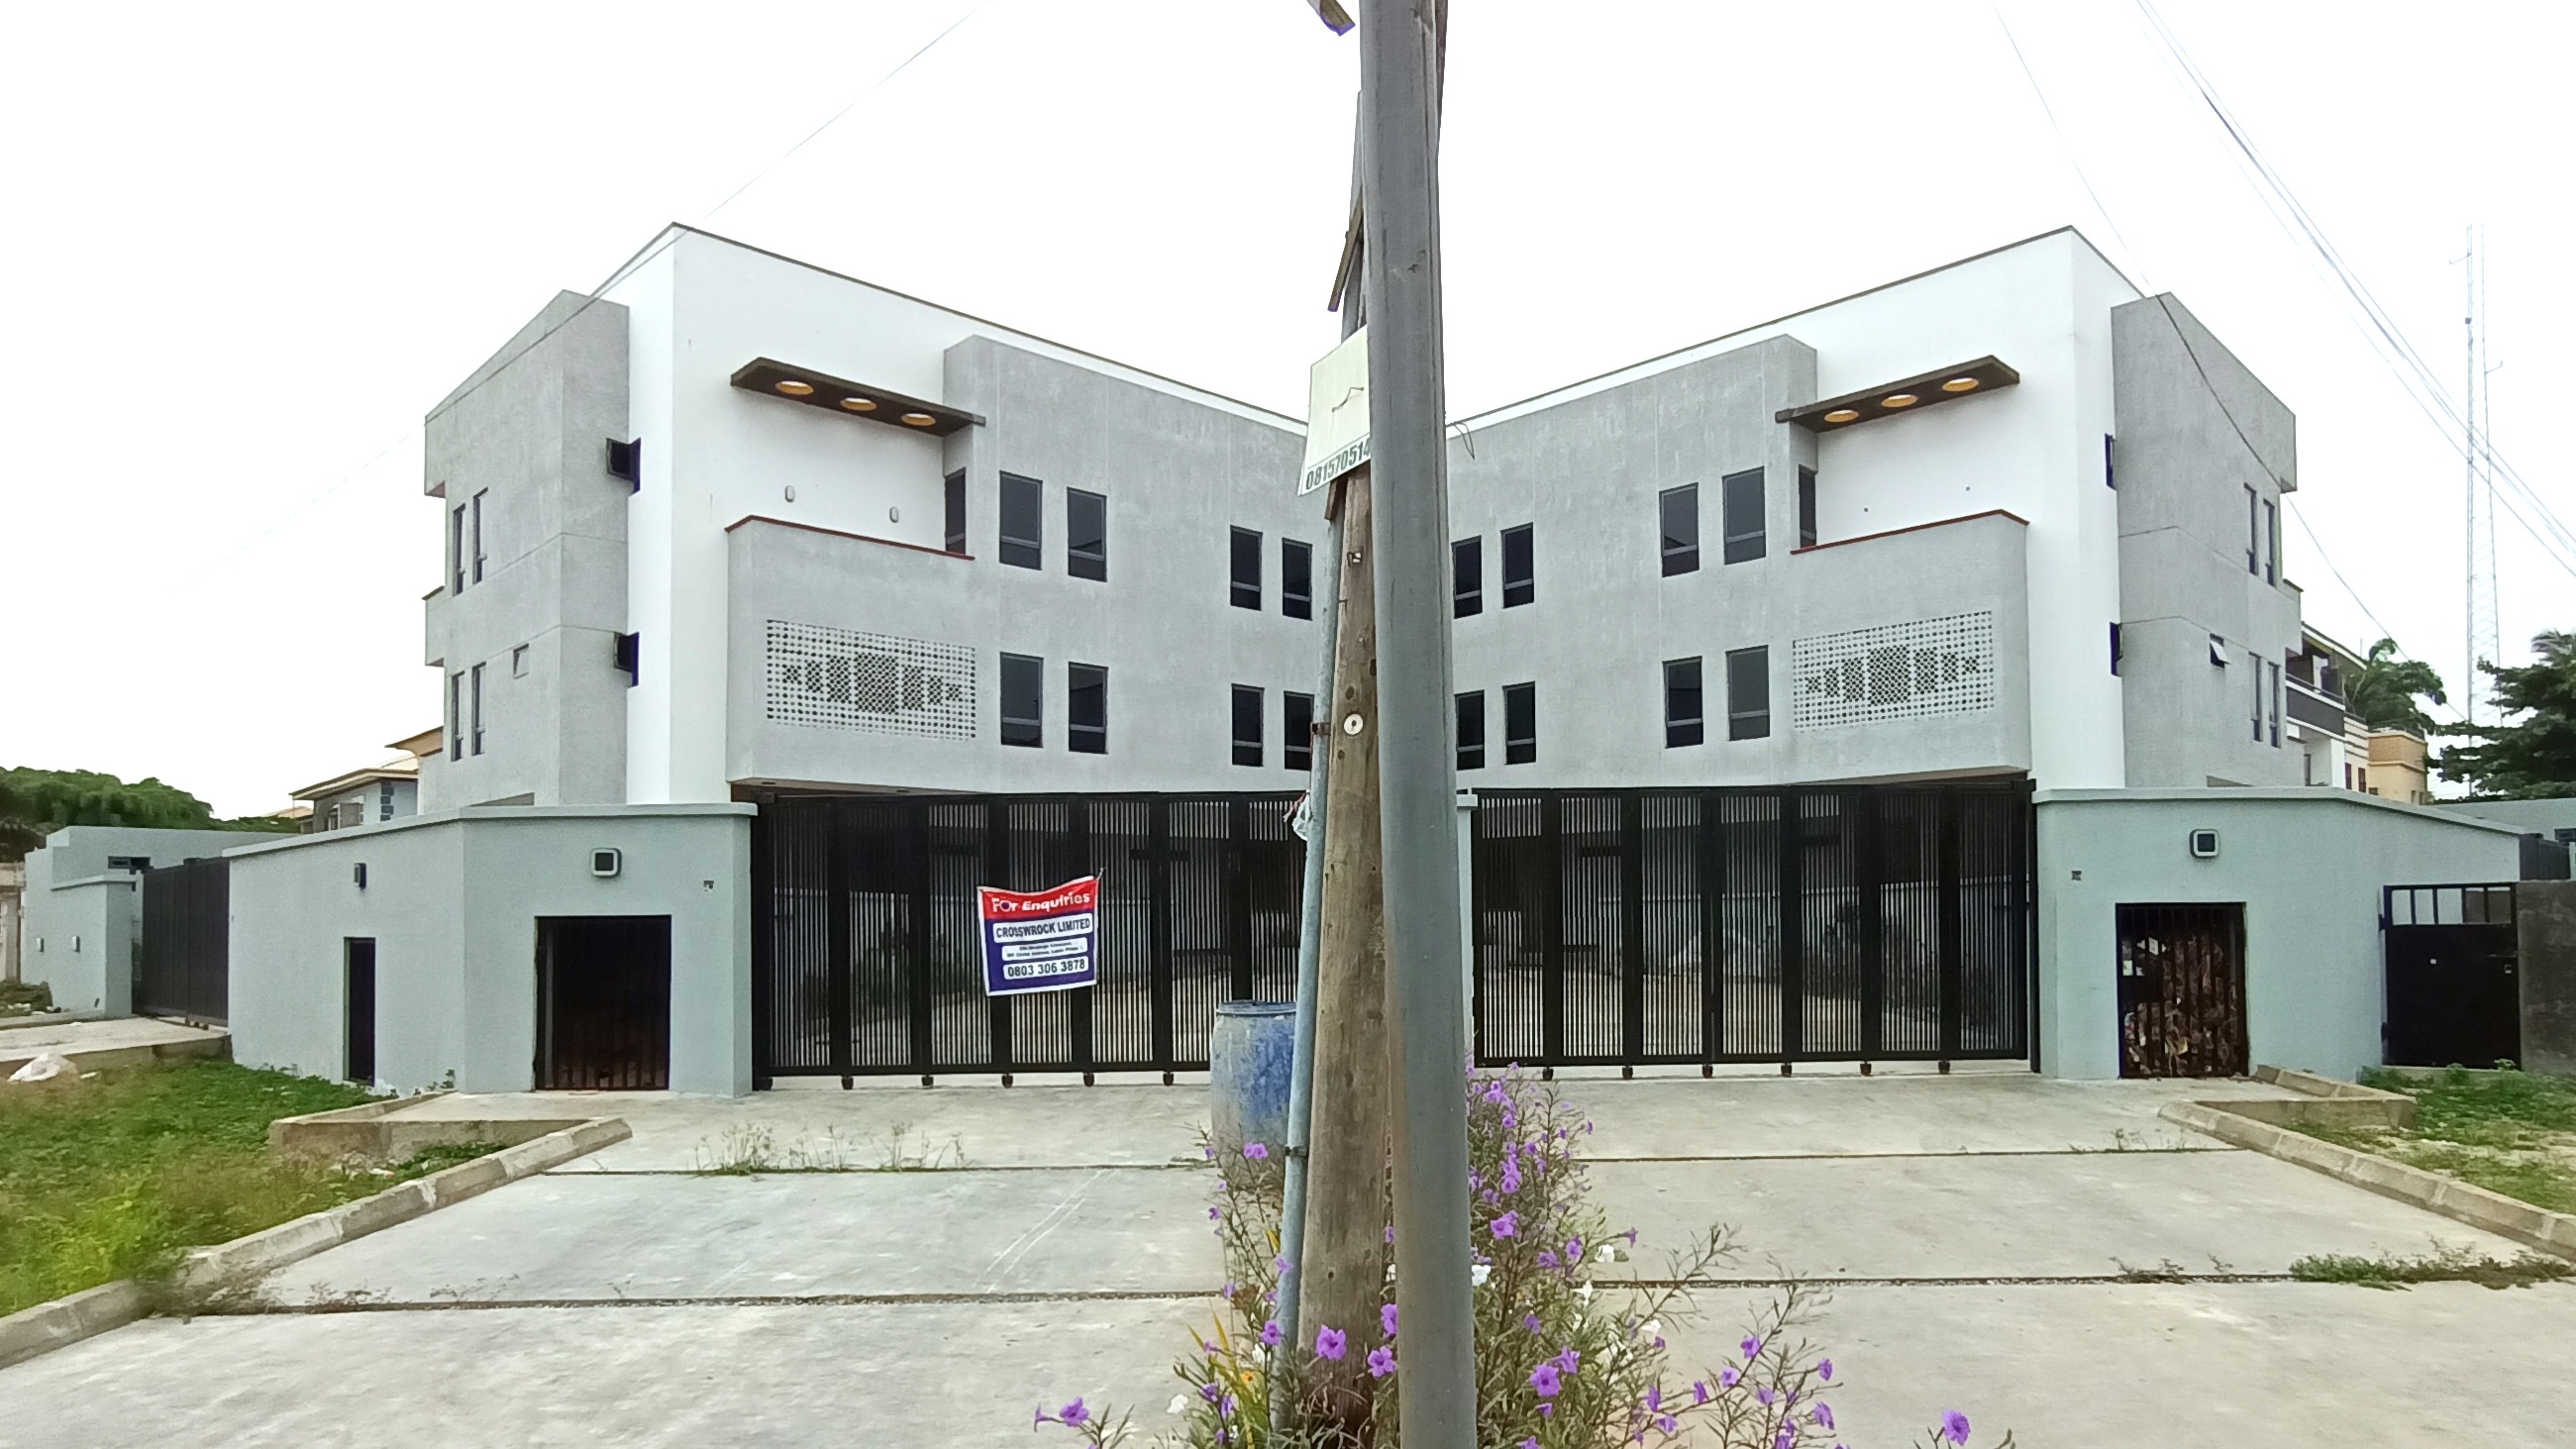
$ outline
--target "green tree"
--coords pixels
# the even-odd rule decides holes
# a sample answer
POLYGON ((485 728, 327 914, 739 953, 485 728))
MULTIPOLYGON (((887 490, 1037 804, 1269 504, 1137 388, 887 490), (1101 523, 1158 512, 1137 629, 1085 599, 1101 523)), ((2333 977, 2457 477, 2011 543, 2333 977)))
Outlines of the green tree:
POLYGON ((37 827, 32 806, 11 786, 8 771, 0 770, 0 862, 22 859, 25 853, 41 844, 43 834, 37 827))
POLYGON ((2446 702, 2443 681, 2431 666, 2421 661, 2400 658, 2393 639, 2382 639, 2371 645, 2365 661, 2345 683, 2346 709, 2373 729, 2407 729, 2419 735, 2429 735, 2435 726, 2418 701, 2427 698, 2436 705, 2446 702))
POLYGON ((70 825, 109 825, 156 828, 292 831, 294 825, 267 816, 218 821, 205 801, 151 777, 132 784, 102 772, 0 767, 0 860, 14 860, 40 845, 45 834, 70 825))
POLYGON ((2444 778, 2467 784, 2478 795, 2491 798, 2545 798, 2576 795, 2576 632, 2546 631, 2533 638, 2534 663, 2518 667, 2480 666, 2494 682, 2493 697, 2500 724, 2445 727, 2443 735, 2476 741, 2444 749, 2434 763, 2444 778))

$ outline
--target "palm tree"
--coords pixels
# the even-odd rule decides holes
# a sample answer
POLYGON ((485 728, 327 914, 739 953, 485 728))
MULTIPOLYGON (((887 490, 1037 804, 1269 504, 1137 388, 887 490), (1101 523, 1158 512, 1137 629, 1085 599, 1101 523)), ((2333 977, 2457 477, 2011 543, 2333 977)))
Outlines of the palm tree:
POLYGON ((2445 690, 2439 674, 2425 662, 2400 658, 2394 640, 2383 638, 2370 646, 2366 659, 2345 685, 2347 711, 2375 729, 2404 729, 2422 736, 2428 733, 2434 724, 2417 700, 2426 699, 2437 705, 2445 702, 2445 690))

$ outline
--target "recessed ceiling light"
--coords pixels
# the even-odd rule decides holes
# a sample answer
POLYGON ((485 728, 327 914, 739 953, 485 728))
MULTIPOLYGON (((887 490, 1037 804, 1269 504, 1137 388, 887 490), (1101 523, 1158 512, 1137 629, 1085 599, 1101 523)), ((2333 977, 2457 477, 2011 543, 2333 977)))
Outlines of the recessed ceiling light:
POLYGON ((1976 389, 1980 384, 1979 379, 1971 375, 1951 378, 1941 384, 1943 391, 1950 393, 1964 393, 1976 389))
POLYGON ((925 427, 934 425, 938 420, 932 415, 920 412, 909 412, 902 415, 902 421, 907 424, 918 427, 925 427))
POLYGON ((1916 394, 1909 393, 1896 393, 1882 399, 1882 406, 1890 409, 1907 407, 1913 405, 1919 400, 1916 394))
POLYGON ((847 396, 842 399, 840 405, 845 409, 858 412, 874 411, 878 405, 874 399, 861 396, 847 396))
POLYGON ((1858 412, 1851 408, 1841 408, 1830 411, 1824 415, 1824 422, 1837 424, 1855 421, 1859 416, 1858 412))
POLYGON ((815 390, 810 383, 794 379, 784 379, 775 384, 776 390, 786 395, 797 397, 810 396, 815 390))

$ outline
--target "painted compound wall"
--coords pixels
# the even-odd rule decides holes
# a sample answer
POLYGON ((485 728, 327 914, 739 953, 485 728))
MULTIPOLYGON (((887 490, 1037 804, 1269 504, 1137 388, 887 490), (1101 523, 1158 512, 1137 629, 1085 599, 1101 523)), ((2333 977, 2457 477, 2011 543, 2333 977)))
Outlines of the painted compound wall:
POLYGON ((2379 921, 2383 886, 2512 880, 2520 845, 2512 830, 2345 792, 2292 788, 2234 790, 2042 791, 2037 798, 2042 1066, 2053 1075, 2091 1079, 2119 1075, 2115 907, 2124 904, 2243 902, 2246 934, 2246 1013, 2251 1062, 2346 1076, 2380 1061, 2385 999, 2379 921), (2203 861, 2190 855, 2187 835, 2198 828, 2219 831, 2220 855, 2203 861))
POLYGON ((157 868, 217 855, 263 836, 241 832, 180 830, 74 825, 51 833, 42 848, 27 855, 22 932, 22 980, 49 985, 56 1007, 64 1011, 114 1016, 131 1014, 135 946, 141 938, 141 876, 107 867, 110 858, 144 858, 157 868))

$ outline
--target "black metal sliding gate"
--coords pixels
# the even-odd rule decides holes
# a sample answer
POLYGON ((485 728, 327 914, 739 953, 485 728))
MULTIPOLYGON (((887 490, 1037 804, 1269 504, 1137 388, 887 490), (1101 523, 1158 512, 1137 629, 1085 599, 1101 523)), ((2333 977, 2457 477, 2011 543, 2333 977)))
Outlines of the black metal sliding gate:
POLYGON ((208 857, 147 871, 141 876, 142 920, 133 973, 133 1008, 138 1014, 176 1017, 201 1022, 224 1022, 228 1013, 229 862, 221 857, 208 857))
MULTIPOLYGON (((2032 805, 2024 782, 1899 787, 1480 792, 1472 847, 1478 1056, 1489 1062, 1559 1065, 2029 1057, 2033 1002, 2032 805)), ((1303 851, 1286 824, 1290 795, 784 798, 762 802, 753 855, 757 1076, 1189 1070, 1204 1067, 1215 1008, 1224 999, 1289 999, 1299 944, 1303 851), (1085 874, 1101 877, 1099 986, 992 1001, 981 990, 974 887, 1037 889, 1085 874)))

